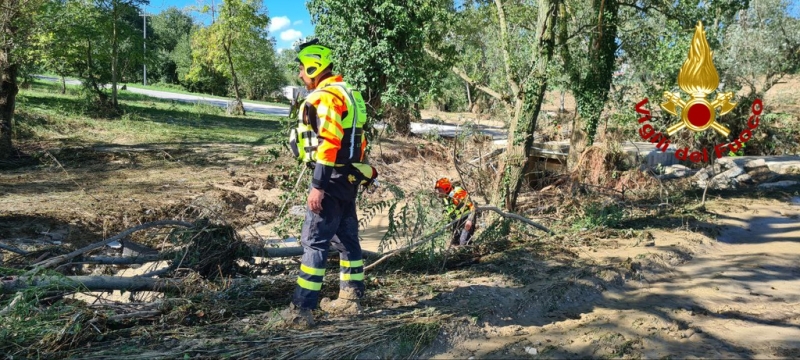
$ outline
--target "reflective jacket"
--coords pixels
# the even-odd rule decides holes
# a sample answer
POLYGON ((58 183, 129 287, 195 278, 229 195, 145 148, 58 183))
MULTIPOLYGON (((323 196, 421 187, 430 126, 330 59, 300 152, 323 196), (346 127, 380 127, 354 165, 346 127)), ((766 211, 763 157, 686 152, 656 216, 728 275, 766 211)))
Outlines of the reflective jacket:
POLYGON ((448 197, 444 198, 446 214, 453 219, 457 218, 470 211, 474 210, 474 205, 470 199, 468 192, 464 189, 457 186, 448 194, 448 197))
POLYGON ((366 104, 359 92, 343 81, 342 76, 336 75, 323 80, 314 91, 307 96, 298 114, 301 128, 305 123, 316 135, 318 145, 309 151, 308 160, 315 162, 312 186, 337 196, 347 198, 354 197, 358 185, 347 179, 352 169, 349 164, 363 161, 367 144, 363 126, 367 119, 366 104), (330 183, 341 185, 344 189, 330 189, 330 183))

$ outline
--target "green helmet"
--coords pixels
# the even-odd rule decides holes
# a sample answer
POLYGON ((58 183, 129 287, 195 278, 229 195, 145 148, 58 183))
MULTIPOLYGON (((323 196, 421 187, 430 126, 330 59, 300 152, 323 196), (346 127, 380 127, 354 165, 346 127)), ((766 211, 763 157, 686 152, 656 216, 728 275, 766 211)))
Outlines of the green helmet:
POLYGON ((318 39, 314 39, 298 46, 297 56, 296 61, 300 62, 304 67, 306 75, 311 78, 313 78, 317 76, 331 64, 331 54, 332 52, 330 48, 318 44, 318 39))

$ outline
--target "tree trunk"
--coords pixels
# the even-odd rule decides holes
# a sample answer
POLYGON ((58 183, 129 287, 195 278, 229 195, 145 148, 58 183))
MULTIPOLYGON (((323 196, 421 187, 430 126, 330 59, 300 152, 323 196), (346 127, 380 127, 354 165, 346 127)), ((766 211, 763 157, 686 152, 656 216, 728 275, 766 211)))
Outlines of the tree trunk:
POLYGON ((547 85, 547 77, 546 70, 553 53, 554 43, 554 30, 559 0, 538 0, 538 6, 539 12, 537 22, 537 46, 532 61, 535 65, 530 75, 520 87, 516 99, 514 109, 514 116, 510 125, 506 152, 499 165, 500 170, 495 180, 495 191, 493 196, 492 203, 511 211, 515 210, 518 195, 524 181, 526 166, 531 155, 537 119, 540 111, 547 85))
POLYGON ((17 64, 10 64, 9 54, 9 50, 5 49, 0 55, 0 67, 2 67, 2 74, 0 74, 0 159, 8 159, 13 155, 12 132, 12 120, 15 109, 16 96, 19 90, 16 80, 18 68, 17 64))
POLYGON ((94 76, 93 71, 94 67, 93 65, 92 48, 92 44, 90 40, 87 43, 87 76, 86 76, 89 81, 89 85, 91 88, 97 95, 100 102, 101 106, 105 106, 107 101, 107 96, 99 86, 94 76))
POLYGON ((112 62, 111 66, 112 86, 112 106, 116 109, 118 105, 117 92, 117 72, 118 50, 117 20, 118 15, 117 2, 116 0, 112 4, 112 50, 112 62))
POLYGON ((472 113, 473 109, 473 102, 471 94, 470 87, 469 83, 465 81, 466 93, 468 101, 468 106, 467 111, 471 113, 472 113))
POLYGON ((573 118, 570 137, 570 145, 567 160, 567 167, 568 171, 573 171, 578 162, 583 151, 588 147, 587 134, 585 130, 586 123, 582 117, 578 113, 577 108, 573 118))
POLYGON ((587 147, 593 144, 599 123, 613 79, 613 74, 616 49, 617 19, 619 6, 616 0, 594 0, 592 6, 597 18, 596 31, 592 34, 589 52, 590 61, 586 76, 582 78, 580 72, 572 62, 566 40, 567 30, 563 17, 559 33, 561 38, 562 54, 569 72, 573 93, 575 97, 577 112, 573 125, 567 164, 568 170, 573 170, 580 155, 587 147))
POLYGON ((233 63, 229 44, 223 44, 223 46, 229 65, 232 77, 235 96, 236 98, 236 103, 235 105, 236 109, 232 112, 236 115, 246 115, 241 98, 238 80, 233 63))
POLYGON ((66 87, 65 76, 63 75, 61 75, 61 90, 60 92, 62 95, 66 93, 66 87))
POLYGON ((66 277, 58 276, 45 276, 41 277, 27 276, 20 276, 9 280, 3 280, 0 284, 0 293, 11 293, 31 287, 55 286, 65 292, 74 291, 97 291, 118 290, 135 292, 136 291, 178 291, 183 280, 173 279, 159 279, 140 277, 96 276, 70 276, 66 277))

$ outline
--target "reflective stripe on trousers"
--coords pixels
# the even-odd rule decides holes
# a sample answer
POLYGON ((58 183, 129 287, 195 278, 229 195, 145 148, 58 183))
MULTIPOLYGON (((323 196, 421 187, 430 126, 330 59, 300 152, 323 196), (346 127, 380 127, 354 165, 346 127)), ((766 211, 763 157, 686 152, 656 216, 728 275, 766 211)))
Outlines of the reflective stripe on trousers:
POLYGON ((300 271, 292 301, 297 306, 302 308, 313 309, 317 307, 321 287, 323 282, 329 249, 331 246, 340 253, 340 288, 350 288, 354 290, 358 297, 363 297, 365 287, 363 282, 364 278, 362 252, 358 237, 358 222, 355 201, 347 201, 338 199, 334 196, 326 195, 322 201, 322 210, 319 215, 308 210, 302 230, 301 243, 304 249, 300 271))

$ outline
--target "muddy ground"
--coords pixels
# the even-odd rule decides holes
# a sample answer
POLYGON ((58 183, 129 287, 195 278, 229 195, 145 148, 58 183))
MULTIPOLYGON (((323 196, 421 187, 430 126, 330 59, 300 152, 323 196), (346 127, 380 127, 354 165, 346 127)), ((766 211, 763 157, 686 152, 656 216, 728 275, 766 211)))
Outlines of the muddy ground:
MULTIPOLYGON (((531 216, 559 230, 558 236, 528 235, 504 240, 442 265, 441 271, 421 271, 395 264, 368 275, 367 318, 434 308, 449 315, 416 355, 425 358, 609 358, 800 358, 800 194, 795 187, 766 193, 712 192, 704 210, 690 210, 696 199, 663 211, 638 211, 613 229, 576 230, 558 222, 558 214, 531 216)), ((73 249, 102 239, 144 222, 169 218, 213 217, 232 224, 247 241, 255 242, 276 236, 269 231, 284 203, 281 195, 297 180, 288 174, 293 162, 283 156, 270 157, 266 147, 222 145, 175 145, 141 146, 120 144, 93 148, 71 147, 49 148, 47 144, 22 144, 29 153, 49 151, 38 160, 45 165, 0 172, 0 238, 26 249, 53 244, 73 249)), ((420 139, 386 139, 374 153, 385 170, 381 178, 402 187, 408 193, 423 191, 440 175, 457 177, 447 145, 420 139)), ((239 345, 219 341, 234 333, 245 343, 263 341, 263 336, 248 331, 254 319, 265 316, 262 310, 189 335, 176 329, 173 336, 140 343, 130 354, 172 358, 183 354, 216 357, 234 353, 239 345)), ((97 340, 70 352, 71 356, 109 357, 122 340, 97 340)), ((383 341, 360 351, 358 358, 398 356, 397 342, 383 341)), ((268 281, 289 290, 297 270, 291 262, 268 281)), ((364 231, 365 243, 374 248, 381 235, 380 218, 364 231)), ((343 325, 331 319, 308 337, 343 325)), ((533 203, 546 196, 530 189, 522 199, 533 203)), ((335 293, 335 270, 326 281, 326 295, 335 293)), ((267 353, 240 351, 241 356, 259 356, 267 353)), ((279 304, 287 299, 279 297, 269 302, 279 304)))

